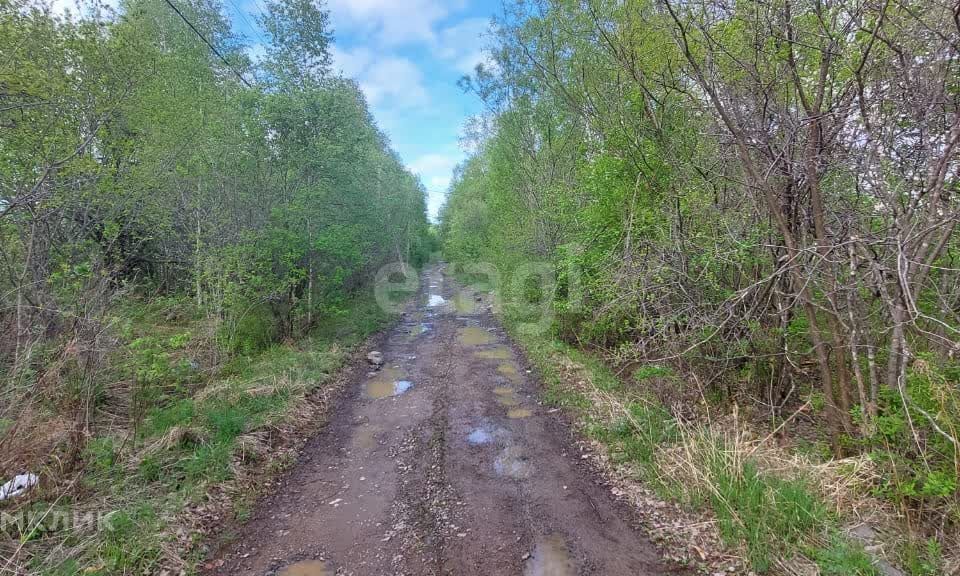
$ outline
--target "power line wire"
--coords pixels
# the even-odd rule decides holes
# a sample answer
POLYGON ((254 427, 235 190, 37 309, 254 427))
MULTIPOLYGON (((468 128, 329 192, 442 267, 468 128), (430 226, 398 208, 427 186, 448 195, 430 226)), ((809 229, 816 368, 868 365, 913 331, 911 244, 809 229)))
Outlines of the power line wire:
MULTIPOLYGON (((248 16, 237 4, 236 0, 227 0, 241 20, 246 24, 253 35, 252 39, 257 43, 255 45, 265 48, 268 42, 258 22, 256 26, 248 19, 248 16)), ((256 71, 256 66, 250 71, 256 83, 259 81, 256 71)), ((257 17, 252 14, 248 15, 256 21, 257 17)), ((251 37, 243 34, 245 40, 251 39, 251 37)), ((255 10, 257 6, 251 5, 255 10)), ((253 56, 250 54, 251 60, 253 60, 253 56)))
POLYGON ((213 53, 217 55, 230 71, 234 73, 243 84, 252 89, 253 87, 227 60, 220 52, 194 25, 179 9, 171 0, 165 0, 166 4, 170 6, 176 13, 189 27, 210 49, 213 53))
POLYGON ((259 28, 259 26, 254 26, 247 17, 243 10, 238 6, 235 0, 227 0, 229 4, 233 7, 234 11, 247 26, 254 35, 256 40, 263 44, 267 43, 266 42, 262 32, 259 28))
POLYGON ((263 4, 258 0, 254 0, 257 10, 262 18, 266 18, 267 16, 267 11, 263 4))

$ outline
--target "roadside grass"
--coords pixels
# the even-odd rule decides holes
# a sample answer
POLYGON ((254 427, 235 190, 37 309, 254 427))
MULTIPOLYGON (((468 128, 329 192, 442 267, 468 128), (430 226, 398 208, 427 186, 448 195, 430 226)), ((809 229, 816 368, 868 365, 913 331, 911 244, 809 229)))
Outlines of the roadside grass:
MULTIPOLYGON (((822 574, 851 574, 867 576, 879 574, 861 545, 841 535, 840 519, 815 488, 817 481, 796 470, 778 470, 767 464, 756 442, 747 442, 739 432, 715 423, 680 423, 639 384, 622 382, 602 360, 553 339, 548 331, 524 330, 509 310, 504 315, 505 325, 541 375, 545 384, 544 397, 548 403, 568 409, 587 436, 603 445, 612 464, 626 466, 641 483, 663 499, 676 501, 687 507, 709 510, 715 519, 720 538, 731 550, 738 551, 749 569, 761 573, 788 572, 795 562, 813 566, 822 574)), ((657 366, 650 369, 659 375, 657 366)))
MULTIPOLYGON (((83 468, 71 490, 30 505, 35 514, 22 516, 29 520, 3 527, 0 536, 9 539, 4 551, 21 549, 29 560, 22 568, 35 575, 74 575, 156 574, 168 570, 190 570, 200 558, 194 535, 182 527, 182 515, 192 507, 214 506, 210 495, 241 476, 246 480, 277 472, 290 462, 289 451, 273 451, 274 445, 288 443, 297 430, 314 426, 334 376, 349 356, 350 349, 393 319, 371 300, 352 301, 323 319, 309 337, 295 343, 277 344, 255 354, 240 355, 204 370, 191 358, 207 354, 211 342, 200 342, 203 319, 169 314, 169 308, 183 303, 149 304, 127 317, 132 317, 118 363, 138 383, 130 401, 134 407, 144 405, 137 422, 99 428, 98 434, 86 442, 82 456, 83 468), (58 509, 75 516, 83 511, 99 514, 99 525, 45 525, 39 518, 59 518, 58 509), (192 557, 181 557, 186 549, 193 549, 192 557)), ((235 497, 229 508, 240 518, 252 505, 254 485, 227 491, 235 497)))

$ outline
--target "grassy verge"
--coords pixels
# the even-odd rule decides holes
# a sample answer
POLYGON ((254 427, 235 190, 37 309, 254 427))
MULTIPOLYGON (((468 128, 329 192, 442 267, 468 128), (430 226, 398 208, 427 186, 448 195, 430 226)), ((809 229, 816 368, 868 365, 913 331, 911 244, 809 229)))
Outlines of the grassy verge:
POLYGON ((666 500, 678 502, 685 507, 707 511, 722 543, 741 558, 750 571, 792 573, 805 569, 824 574, 874 575, 879 573, 861 546, 842 536, 840 519, 821 493, 819 479, 807 474, 802 463, 784 467, 784 460, 776 460, 763 441, 749 440, 734 422, 680 423, 638 383, 623 383, 602 361, 553 339, 548 333, 524 330, 509 313, 505 315, 506 326, 543 377, 546 401, 566 409, 585 434, 603 448, 610 463, 666 500))
POLYGON ((326 403, 337 386, 335 375, 349 357, 350 349, 392 320, 373 301, 354 301, 323 320, 309 338, 222 361, 217 356, 214 332, 203 327, 203 319, 170 318, 182 302, 152 303, 124 313, 131 320, 124 331, 125 343, 115 361, 118 378, 129 375, 126 386, 105 387, 101 396, 95 435, 85 442, 81 470, 75 473, 67 488, 43 494, 18 510, 11 509, 0 533, 0 547, 9 561, 4 569, 20 573, 60 575, 90 575, 190 573, 203 554, 199 545, 208 528, 232 517, 242 518, 256 497, 256 486, 292 462, 299 442, 321 422, 326 403), (135 415, 110 426, 110 411, 135 415))

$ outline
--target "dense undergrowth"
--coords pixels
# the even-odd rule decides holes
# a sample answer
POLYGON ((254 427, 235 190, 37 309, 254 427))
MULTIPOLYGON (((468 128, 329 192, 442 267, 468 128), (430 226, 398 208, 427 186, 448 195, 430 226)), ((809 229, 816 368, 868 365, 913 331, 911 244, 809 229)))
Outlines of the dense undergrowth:
MULTIPOLYGON (((665 499, 695 510, 708 510, 720 538, 744 563, 745 568, 756 572, 803 573, 812 568, 825 575, 879 575, 876 556, 865 553, 863 544, 845 533, 845 529, 858 522, 856 495, 830 492, 832 482, 843 482, 852 474, 843 467, 818 470, 816 459, 800 459, 770 442, 771 438, 758 439, 728 421, 689 422, 677 420, 663 403, 643 385, 645 379, 662 377, 670 371, 655 366, 628 381, 623 379, 603 359, 558 340, 552 334, 530 329, 529 316, 506 304, 503 316, 510 332, 544 380, 546 402, 570 411, 583 434, 602 445, 611 462, 627 475, 665 499)), ((935 541, 921 544, 900 536, 893 538, 887 556, 915 576, 933 576, 941 573, 942 553, 935 541)), ((689 560, 694 566, 701 565, 695 557, 689 560)))
POLYGON ((196 507, 216 509, 219 525, 229 517, 242 518, 257 493, 258 484, 287 465, 296 440, 322 423, 324 402, 334 386, 333 377, 349 355, 351 348, 392 319, 370 298, 357 298, 323 319, 311 334, 293 343, 271 345, 254 353, 225 357, 214 365, 200 368, 206 357, 222 354, 216 333, 212 333, 204 316, 182 317, 181 311, 189 308, 189 301, 171 298, 127 304, 122 314, 128 323, 122 343, 110 358, 119 378, 137 376, 139 387, 130 398, 113 396, 121 390, 107 391, 100 401, 104 409, 125 400, 142 405, 141 416, 133 424, 98 422, 95 434, 86 440, 81 457, 82 467, 71 475, 72 488, 64 493, 54 486, 42 487, 30 502, 3 510, 9 520, 2 531, 4 556, 17 562, 9 568, 42 575, 159 573, 164 570, 191 569, 202 557, 201 540, 208 534, 190 513, 196 507), (239 477, 244 480, 221 498, 225 486, 237 483, 239 477))
MULTIPOLYGON (((468 126, 473 154, 459 167, 440 221, 446 257, 468 272, 494 278, 504 298, 528 304, 514 322, 597 357, 670 418, 658 433, 659 417, 644 425, 647 434, 741 438, 746 432, 777 446, 815 493, 843 493, 851 511, 871 524, 890 524, 903 542, 897 556, 917 574, 960 570, 960 405, 958 240, 960 168, 960 30, 952 2, 684 2, 653 0, 567 2, 548 0, 507 6, 490 33, 490 64, 463 82, 487 104, 486 114, 468 126), (835 488, 817 470, 847 472, 835 488)), ((686 475, 702 474, 717 490, 698 499, 736 502, 749 519, 758 499, 801 510, 798 486, 768 478, 769 461, 734 467, 728 479, 710 450, 704 450, 686 475)), ((799 551, 806 541, 773 514, 768 527, 740 528, 719 516, 729 541, 761 542, 773 535, 792 540, 799 551)), ((820 519, 802 530, 835 541, 820 519)), ((770 560, 750 552, 754 564, 763 569, 770 560)), ((637 457, 656 451, 636 445, 637 457)), ((801 508, 824 518, 812 503, 801 508)))
POLYGON ((387 265, 420 266, 433 250, 422 183, 408 171, 374 121, 360 86, 332 70, 329 12, 314 0, 258 1, 262 52, 253 60, 220 1, 200 0, 51 3, 44 0, 0 0, 0 483, 29 472, 40 482, 28 494, 0 502, 0 573, 154 574, 182 568, 181 555, 196 532, 178 514, 187 509, 216 509, 221 495, 254 460, 268 467, 295 436, 297 418, 320 410, 330 379, 352 344, 385 319, 373 302, 375 277, 387 265))

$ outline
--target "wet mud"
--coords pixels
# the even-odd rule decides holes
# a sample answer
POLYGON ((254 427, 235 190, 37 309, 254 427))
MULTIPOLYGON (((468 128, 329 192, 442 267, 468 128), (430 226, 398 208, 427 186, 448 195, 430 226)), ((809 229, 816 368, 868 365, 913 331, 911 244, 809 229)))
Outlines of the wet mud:
POLYGON ((581 457, 560 413, 541 409, 536 381, 490 311, 490 297, 463 290, 439 265, 425 271, 420 294, 397 325, 375 344, 386 360, 383 369, 372 372, 367 365, 357 365, 351 383, 332 408, 330 423, 307 444, 296 466, 283 477, 272 494, 258 502, 249 521, 235 530, 235 538, 220 544, 212 555, 219 575, 319 576, 336 575, 566 576, 571 575, 637 576, 681 573, 661 562, 655 548, 638 528, 631 509, 617 501, 581 457))

